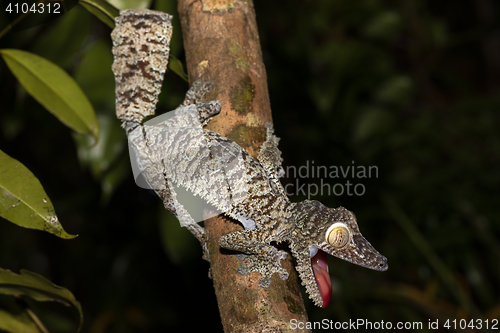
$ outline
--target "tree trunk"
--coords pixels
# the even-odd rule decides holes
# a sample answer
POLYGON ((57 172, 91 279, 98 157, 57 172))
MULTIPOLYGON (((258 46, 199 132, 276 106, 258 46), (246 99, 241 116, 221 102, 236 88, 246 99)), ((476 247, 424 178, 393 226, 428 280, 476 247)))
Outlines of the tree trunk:
MULTIPOLYGON (((265 123, 272 120, 265 68, 263 62, 252 0, 246 1, 178 0, 178 9, 181 21, 188 73, 190 83, 200 78, 204 81, 210 80, 215 83, 215 89, 209 97, 213 100, 221 100, 222 110, 209 124, 208 128, 233 140, 255 157, 266 137, 265 123)), ((225 332, 284 332, 293 331, 290 326, 291 319, 303 322, 308 321, 296 273, 293 267, 290 254, 283 266, 290 272, 289 280, 283 281, 274 273, 271 286, 265 290, 258 285, 259 274, 253 273, 243 277, 237 273, 237 268, 241 262, 233 255, 229 255, 220 249, 218 241, 220 236, 242 229, 241 225, 221 216, 205 220, 205 227, 209 234, 209 247, 213 280, 222 322, 225 332)))

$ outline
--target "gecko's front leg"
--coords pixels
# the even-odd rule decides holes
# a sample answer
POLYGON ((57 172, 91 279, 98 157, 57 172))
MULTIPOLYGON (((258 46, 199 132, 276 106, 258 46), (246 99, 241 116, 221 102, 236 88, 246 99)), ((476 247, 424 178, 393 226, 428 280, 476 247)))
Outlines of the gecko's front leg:
POLYGON ((248 264, 242 263, 238 268, 238 274, 245 275, 252 272, 258 272, 263 276, 259 281, 259 285, 264 288, 270 287, 271 281, 271 277, 274 273, 278 273, 281 279, 286 280, 290 274, 281 266, 281 260, 286 259, 287 255, 286 251, 279 250, 273 246, 265 239, 270 230, 261 229, 256 229, 237 231, 221 237, 219 241, 220 246, 227 249, 243 252, 246 254, 238 254, 238 259, 248 262, 248 264))

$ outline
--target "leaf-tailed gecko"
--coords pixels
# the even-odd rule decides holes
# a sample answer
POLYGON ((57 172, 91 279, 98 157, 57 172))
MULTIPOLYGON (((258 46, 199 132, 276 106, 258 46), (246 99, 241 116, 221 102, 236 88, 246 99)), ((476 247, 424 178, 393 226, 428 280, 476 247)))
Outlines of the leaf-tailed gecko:
POLYGON ((167 65, 172 28, 170 15, 152 10, 125 10, 116 19, 116 26, 112 33, 114 61, 112 68, 116 78, 116 113, 126 131, 135 157, 132 161, 139 169, 148 184, 162 199, 166 208, 176 216, 182 225, 189 229, 202 245, 205 259, 209 260, 205 231, 178 200, 175 186, 183 187, 213 206, 220 212, 242 224, 245 229, 222 236, 219 241, 221 247, 242 252, 237 257, 246 262, 239 266, 238 273, 245 275, 251 272, 261 273, 259 285, 265 289, 271 285, 271 277, 275 272, 285 281, 290 274, 281 266, 281 260, 286 258, 287 254, 270 243, 287 242, 296 263, 296 269, 310 297, 317 306, 326 307, 330 301, 331 285, 325 253, 364 267, 380 271, 388 270, 387 260, 360 233, 354 213, 342 207, 333 209, 313 200, 294 203, 289 200, 279 179, 283 174, 281 154, 272 124, 267 124, 267 137, 256 160, 234 142, 202 127, 222 109, 220 101, 205 101, 203 97, 213 89, 214 83, 196 81, 189 90, 184 101, 175 111, 174 117, 151 124, 142 124, 145 117, 153 115, 167 65))

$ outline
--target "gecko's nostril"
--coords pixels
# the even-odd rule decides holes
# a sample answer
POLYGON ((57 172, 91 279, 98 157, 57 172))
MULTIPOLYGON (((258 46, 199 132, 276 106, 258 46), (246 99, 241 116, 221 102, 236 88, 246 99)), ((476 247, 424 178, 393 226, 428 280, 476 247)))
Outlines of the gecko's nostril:
POLYGON ((387 270, 388 266, 387 262, 387 258, 383 257, 380 261, 378 265, 379 269, 382 270, 387 270))

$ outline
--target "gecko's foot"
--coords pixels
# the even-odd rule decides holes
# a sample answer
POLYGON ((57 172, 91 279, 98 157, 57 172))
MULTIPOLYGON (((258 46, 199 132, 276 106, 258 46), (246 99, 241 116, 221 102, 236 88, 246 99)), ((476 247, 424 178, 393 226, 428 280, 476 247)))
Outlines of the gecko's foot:
POLYGON ((196 104, 198 112, 199 112, 199 117, 200 123, 204 126, 207 124, 211 117, 215 115, 220 113, 221 109, 221 102, 219 101, 211 101, 209 102, 196 104))
MULTIPOLYGON (((202 248, 203 256, 202 254, 202 259, 207 261, 209 263, 211 262, 210 258, 210 254, 208 246, 208 237, 209 239, 208 231, 204 228, 200 227, 197 223, 195 226, 200 228, 196 230, 202 230, 200 231, 202 232, 197 235, 193 233, 198 239, 202 248)), ((211 279, 212 274, 210 269, 209 274, 209 278, 211 279)))
MULTIPOLYGON (((209 263, 211 262, 208 247, 208 242, 206 239, 207 235, 205 234, 204 234, 202 239, 200 242, 200 243, 202 247, 203 254, 202 259, 207 261, 209 263)), ((210 267, 209 266, 208 274, 208 278, 212 280, 213 278, 212 272, 212 268, 210 267)))
POLYGON ((238 266, 238 274, 245 275, 252 272, 259 272, 263 277, 258 281, 261 288, 268 288, 271 283, 271 276, 277 272, 282 280, 288 280, 289 274, 281 265, 281 260, 287 259, 287 253, 281 250, 277 250, 273 248, 273 249, 269 255, 257 255, 237 254, 237 259, 248 262, 248 264, 243 263, 238 266))
MULTIPOLYGON (((203 254, 202 259, 205 260, 210 263, 210 257, 208 247, 208 245, 206 241, 202 243, 201 244, 203 252, 203 254)), ((211 275, 211 274, 212 273, 208 274, 211 275)))
MULTIPOLYGON (((207 261, 209 263, 211 262, 208 247, 208 241, 205 239, 209 236, 206 234, 204 234, 203 237, 202 241, 200 243, 202 247, 203 254, 202 259, 207 261)), ((209 266, 208 274, 208 278, 212 280, 213 278, 212 272, 212 268, 210 267, 209 266)))
POLYGON ((186 94, 185 99, 179 107, 184 107, 189 105, 196 104, 202 102, 206 100, 206 96, 214 90, 215 84, 211 81, 207 81, 203 82, 200 80, 196 80, 186 94))
MULTIPOLYGON (((202 258, 203 259, 210 263, 210 255, 208 247, 208 232, 202 227, 198 224, 193 221, 191 216, 185 210, 183 206, 177 203, 175 210, 177 218, 179 219, 181 226, 186 227, 196 238, 199 241, 202 248, 203 255, 202 258), (182 215, 181 212, 186 212, 182 215)), ((164 200, 165 206, 166 206, 167 200, 164 200)))

